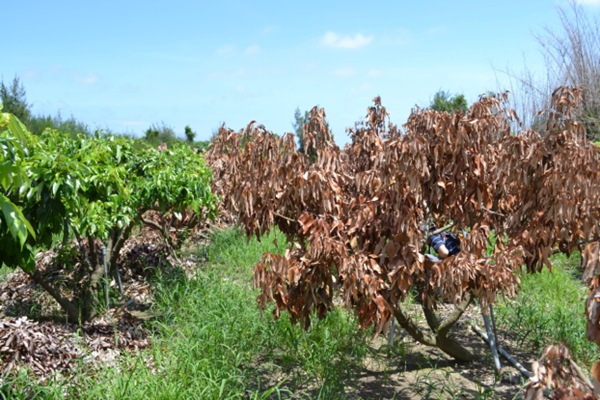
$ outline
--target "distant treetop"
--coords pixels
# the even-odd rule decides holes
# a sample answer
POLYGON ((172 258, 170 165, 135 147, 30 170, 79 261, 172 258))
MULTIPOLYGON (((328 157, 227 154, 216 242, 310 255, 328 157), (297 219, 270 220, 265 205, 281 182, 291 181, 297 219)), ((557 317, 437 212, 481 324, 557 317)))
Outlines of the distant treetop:
POLYGON ((434 96, 429 108, 436 111, 447 112, 451 113, 454 112, 466 112, 468 108, 467 100, 463 94, 457 95, 452 95, 448 92, 441 90, 439 90, 434 96))

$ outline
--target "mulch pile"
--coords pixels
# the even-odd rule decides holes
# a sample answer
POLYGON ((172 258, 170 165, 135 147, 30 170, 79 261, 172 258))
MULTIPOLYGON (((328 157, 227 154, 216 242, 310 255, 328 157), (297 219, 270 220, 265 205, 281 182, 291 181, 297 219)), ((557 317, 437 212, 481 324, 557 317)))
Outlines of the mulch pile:
POLYGON ((49 321, 43 322, 33 321, 24 316, 15 318, 3 318, 0 322, 0 375, 8 376, 19 368, 25 366, 40 379, 57 372, 65 373, 82 362, 95 364, 100 362, 111 365, 124 350, 135 350, 148 347, 149 343, 148 336, 138 320, 125 314, 117 323, 104 322, 97 320, 80 328, 72 324, 63 324, 49 321))

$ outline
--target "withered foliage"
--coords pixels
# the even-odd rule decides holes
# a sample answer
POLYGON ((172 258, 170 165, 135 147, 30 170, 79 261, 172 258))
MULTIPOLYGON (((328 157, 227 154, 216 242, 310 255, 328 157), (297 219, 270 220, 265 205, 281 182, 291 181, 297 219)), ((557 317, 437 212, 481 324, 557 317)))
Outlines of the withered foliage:
POLYGON ((54 371, 68 368, 74 360, 81 356, 81 350, 77 348, 73 340, 66 337, 56 340, 50 345, 40 345, 40 342, 45 343, 49 339, 57 337, 57 327, 48 324, 42 325, 33 322, 24 317, 13 321, 0 321, 0 351, 2 355, 2 375, 7 376, 17 363, 30 365, 32 369, 45 373, 47 369, 54 371))
MULTIPOLYGON (((260 236, 276 225, 287 235, 290 245, 284 256, 266 254, 254 269, 256 287, 260 289, 258 301, 261 308, 274 301, 276 317, 285 309, 293 319, 308 327, 312 313, 322 316, 333 307, 334 293, 341 292, 343 304, 357 314, 361 327, 374 326, 379 333, 394 315, 407 328, 401 303, 413 288, 429 310, 442 299, 458 305, 475 297, 483 307, 494 302, 498 295, 514 295, 519 283, 516 271, 524 264, 532 272, 551 265, 549 257, 556 250, 567 253, 585 241, 600 237, 600 180, 598 148, 584 139, 584 129, 572 112, 580 100, 580 91, 572 88, 557 88, 548 117, 548 135, 542 138, 536 131, 511 132, 511 123, 519 117, 505 106, 507 94, 481 98, 465 113, 447 113, 415 108, 402 130, 388 122, 388 113, 377 97, 364 120, 348 131, 353 142, 341 150, 326 127, 324 110, 314 107, 303 130, 307 153, 297 153, 292 134, 278 136, 253 122, 238 133, 222 126, 207 156, 215 174, 215 189, 223 199, 223 207, 235 214, 248 235, 260 236), (429 221, 439 227, 452 222, 456 230, 467 232, 462 239, 462 252, 433 265, 423 255, 429 221)), ((434 331, 444 325, 432 325, 434 331)))
POLYGON ((589 285, 589 294, 586 301, 587 335, 588 339, 600 346, 600 243, 596 242, 586 246, 582 252, 582 258, 583 280, 589 285))
POLYGON ((555 400, 596 400, 598 395, 595 378, 593 383, 572 360, 570 353, 567 348, 561 345, 552 345, 547 348, 539 361, 533 363, 533 377, 525 388, 525 400, 538 400, 549 398, 555 400), (551 394, 548 398, 546 394, 551 390, 551 394))

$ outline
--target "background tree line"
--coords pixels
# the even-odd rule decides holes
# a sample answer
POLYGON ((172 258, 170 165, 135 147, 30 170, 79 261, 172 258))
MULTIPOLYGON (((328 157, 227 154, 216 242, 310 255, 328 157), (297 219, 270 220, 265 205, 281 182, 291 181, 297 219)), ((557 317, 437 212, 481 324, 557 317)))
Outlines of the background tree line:
MULTIPOLYGON (((569 0, 567 4, 557 8, 561 25, 556 29, 547 28, 536 36, 545 64, 545 70, 540 77, 527 67, 519 72, 509 70, 504 71, 510 78, 511 105, 521 117, 521 123, 524 128, 532 128, 544 134, 545 116, 537 114, 538 110, 549 108, 552 91, 559 86, 573 86, 583 89, 583 102, 577 113, 579 119, 585 124, 587 138, 593 141, 600 141, 600 27, 596 16, 588 13, 576 0, 569 0)), ((0 101, 3 105, 3 110, 16 116, 28 127, 31 132, 39 135, 45 128, 52 128, 68 134, 84 133, 90 135, 92 132, 86 124, 73 117, 63 118, 60 113, 55 116, 47 115, 32 115, 31 106, 27 101, 25 89, 16 76, 10 84, 0 83, 0 101)), ((162 143, 170 144, 179 141, 184 141, 200 149, 206 149, 210 141, 195 141, 196 134, 190 126, 186 126, 181 139, 172 128, 164 123, 150 125, 144 133, 143 139, 156 146, 162 143)), ((468 106, 465 95, 439 90, 434 96, 429 106, 433 111, 465 111, 468 106)), ((302 131, 308 116, 308 111, 303 112, 297 107, 292 125, 297 138, 299 150, 303 151, 304 143, 302 131)), ((500 88, 502 92, 508 88, 500 88)))
MULTIPOLYGON (((31 110, 32 104, 27 101, 25 89, 19 78, 16 75, 8 85, 4 81, 0 82, 0 104, 2 104, 2 111, 13 114, 35 135, 40 135, 45 129, 54 129, 66 134, 73 136, 80 134, 91 136, 94 132, 88 125, 78 120, 75 117, 63 118, 59 111, 55 116, 49 115, 34 115, 31 110)), ((164 123, 159 124, 153 124, 144 132, 144 136, 141 139, 146 141, 152 145, 157 146, 163 143, 170 145, 183 142, 201 150, 206 150, 210 141, 196 141, 196 134, 189 125, 184 127, 183 138, 179 137, 173 128, 164 123)), ((121 134, 121 136, 133 137, 129 134, 121 134)))

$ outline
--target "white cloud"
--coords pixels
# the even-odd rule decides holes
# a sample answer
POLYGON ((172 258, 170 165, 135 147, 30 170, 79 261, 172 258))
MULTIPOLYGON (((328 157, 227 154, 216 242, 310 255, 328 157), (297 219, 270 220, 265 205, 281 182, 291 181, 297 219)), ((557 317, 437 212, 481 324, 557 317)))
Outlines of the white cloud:
POLYGON ((235 68, 233 69, 225 69, 213 71, 208 74, 209 78, 212 79, 224 80, 227 81, 233 79, 237 79, 247 75, 246 69, 242 68, 235 68))
POLYGON ((445 34, 448 30, 448 28, 444 25, 437 25, 439 26, 434 26, 430 27, 426 30, 426 34, 429 35, 445 34))
POLYGON ((21 73, 21 77, 23 78, 30 79, 37 79, 39 76, 40 75, 39 70, 35 69, 30 69, 21 73))
POLYGON ((359 85, 359 86, 352 88, 352 92, 355 93, 362 93, 371 91, 373 89, 373 85, 371 83, 367 82, 364 82, 359 85))
POLYGON ((409 45, 414 42, 413 35, 408 29, 400 27, 402 28, 397 28, 385 33, 379 40, 380 43, 386 46, 403 47, 409 45))
POLYGON ((216 49, 216 55, 223 58, 229 58, 241 56, 251 56, 259 54, 261 51, 261 47, 256 44, 252 44, 244 48, 241 48, 231 44, 226 44, 216 49))
POLYGON ((372 78, 377 78, 383 76, 383 71, 379 69, 370 69, 367 73, 367 77, 372 78))
POLYGON ((374 36, 365 36, 359 33, 353 36, 341 36, 333 32, 329 31, 321 38, 321 42, 324 46, 328 47, 350 49, 354 49, 366 46, 372 42, 374 36))
POLYGON ((279 30, 278 26, 274 25, 270 25, 263 28, 262 33, 264 35, 269 35, 279 30))

